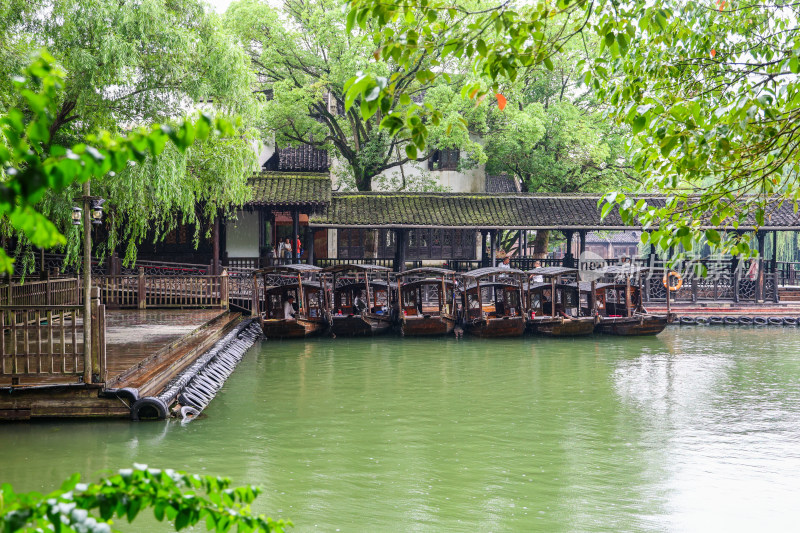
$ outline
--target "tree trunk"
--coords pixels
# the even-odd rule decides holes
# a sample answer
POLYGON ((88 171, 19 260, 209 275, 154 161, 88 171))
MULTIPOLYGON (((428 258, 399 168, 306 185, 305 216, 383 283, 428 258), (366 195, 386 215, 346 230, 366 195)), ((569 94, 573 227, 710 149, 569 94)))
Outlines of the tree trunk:
POLYGON ((549 230, 537 230, 534 241, 534 247, 533 258, 538 259, 542 259, 546 258, 548 252, 548 248, 550 232, 549 230))

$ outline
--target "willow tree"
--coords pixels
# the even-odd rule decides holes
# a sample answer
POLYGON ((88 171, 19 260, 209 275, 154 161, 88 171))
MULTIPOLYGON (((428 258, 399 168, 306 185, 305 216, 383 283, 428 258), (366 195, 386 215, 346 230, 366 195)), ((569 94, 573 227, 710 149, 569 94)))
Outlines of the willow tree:
MULTIPOLYGON (((392 113, 405 113, 432 105, 421 90, 421 74, 437 64, 422 57, 417 65, 401 71, 400 63, 392 58, 376 62, 372 60, 375 46, 365 38, 366 32, 351 34, 347 32, 343 3, 338 0, 286 0, 279 9, 262 0, 241 0, 232 4, 226 13, 226 24, 234 30, 248 52, 262 89, 268 96, 262 114, 265 129, 274 133, 277 146, 304 145, 328 151, 332 157, 342 162, 358 190, 372 190, 374 179, 383 172, 416 161, 425 161, 431 154, 430 150, 418 151, 408 135, 379 128, 381 120, 392 113), (351 105, 366 107, 371 95, 348 100, 346 93, 349 78, 358 71, 393 80, 404 92, 395 99, 385 99, 383 107, 370 114, 357 112, 351 105)), ((475 145, 448 136, 459 133, 452 128, 436 130, 438 125, 456 119, 460 111, 456 106, 444 109, 441 120, 420 122, 418 126, 433 134, 429 148, 442 148, 457 144, 466 149, 479 161, 481 156, 475 145)), ((443 94, 437 93, 437 103, 443 94)))
MULTIPOLYGON (((146 235, 157 239, 180 222, 193 223, 198 227, 223 207, 246 199, 246 177, 255 169, 256 159, 252 145, 257 137, 248 118, 253 116, 255 103, 250 86, 252 76, 246 55, 223 29, 217 16, 207 14, 201 0, 144 0, 135 3, 98 0, 30 0, 0 11, 0 24, 4 45, 0 49, 0 102, 6 110, 24 104, 8 82, 33 52, 47 45, 53 49, 56 63, 65 72, 44 151, 47 156, 50 146, 73 144, 101 129, 121 134, 136 126, 157 123, 171 124, 195 107, 221 117, 245 116, 231 136, 210 138, 184 151, 169 148, 156 159, 150 158, 93 181, 93 194, 107 198, 107 211, 113 213, 109 246, 123 239, 130 259, 146 235)), ((43 213, 65 230, 73 198, 81 194, 74 185, 57 194, 46 194, 40 206, 43 213)), ((67 248, 75 252, 79 241, 78 233, 69 230, 67 248)))

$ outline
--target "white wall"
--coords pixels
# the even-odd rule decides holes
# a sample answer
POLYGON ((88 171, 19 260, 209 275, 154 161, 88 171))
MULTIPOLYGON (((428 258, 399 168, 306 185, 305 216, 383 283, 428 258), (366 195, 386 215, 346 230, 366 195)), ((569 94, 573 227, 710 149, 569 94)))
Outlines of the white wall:
MULTIPOLYGON (((448 188, 449 192, 462 192, 477 193, 485 191, 485 172, 484 164, 462 172, 451 170, 428 170, 426 162, 414 162, 402 166, 402 170, 405 174, 408 190, 420 190, 412 185, 424 176, 434 180, 440 185, 448 188)), ((390 186, 386 190, 398 190, 402 185, 402 177, 400 167, 395 167, 384 172, 380 175, 388 178, 390 186)))
POLYGON ((259 221, 258 212, 238 211, 236 221, 226 221, 226 251, 229 257, 255 257, 259 256, 259 221))

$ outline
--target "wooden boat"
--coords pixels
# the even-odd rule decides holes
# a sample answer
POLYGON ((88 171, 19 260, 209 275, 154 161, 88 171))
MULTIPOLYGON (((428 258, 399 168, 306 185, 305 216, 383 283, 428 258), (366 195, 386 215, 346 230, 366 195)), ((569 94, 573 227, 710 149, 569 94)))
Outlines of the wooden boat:
POLYGON ((265 308, 260 315, 262 329, 266 338, 302 338, 322 332, 328 325, 325 317, 326 303, 325 292, 319 281, 314 279, 322 269, 312 265, 292 264, 265 268, 254 272, 255 282, 253 287, 258 287, 258 277, 262 277, 265 308), (293 318, 284 316, 284 306, 290 297, 294 300, 296 313, 293 318))
POLYGON ((586 313, 593 312, 599 317, 595 327, 596 332, 613 335, 634 336, 656 335, 662 332, 668 323, 670 315, 654 315, 647 312, 642 303, 642 285, 643 277, 648 268, 627 264, 607 267, 596 272, 602 276, 615 278, 614 282, 580 282, 582 306, 586 313), (638 279, 638 285, 631 285, 632 278, 638 279))
POLYGON ((399 324, 402 335, 423 336, 445 335, 453 332, 457 318, 457 308, 455 294, 455 272, 450 270, 432 267, 423 267, 410 270, 397 274, 398 287, 399 324))
POLYGON ((524 334, 526 323, 522 289, 525 273, 520 270, 496 267, 488 267, 470 271, 462 275, 465 286, 463 293, 464 326, 466 331, 479 337, 516 337, 524 334))
POLYGON ((387 332, 392 326, 392 297, 389 277, 390 269, 375 265, 354 265, 349 264, 326 267, 323 271, 330 276, 327 290, 330 296, 329 305, 330 332, 336 336, 369 336, 387 332))
POLYGON ((577 278, 578 270, 573 268, 559 267, 542 267, 528 271, 527 302, 528 313, 526 323, 529 332, 556 337, 569 337, 590 335, 594 332, 595 320, 593 316, 581 316, 581 311, 579 303, 579 292, 577 286, 573 284, 561 283, 563 276, 573 276, 577 278))

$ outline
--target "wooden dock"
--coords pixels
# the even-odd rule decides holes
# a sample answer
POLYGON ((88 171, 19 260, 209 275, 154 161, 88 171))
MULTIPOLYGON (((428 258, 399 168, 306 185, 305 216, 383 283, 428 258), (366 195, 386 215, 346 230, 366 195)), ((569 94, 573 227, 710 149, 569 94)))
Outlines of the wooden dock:
POLYGON ((52 319, 48 322, 39 316, 36 329, 26 322, 14 321, 13 328, 5 324, 0 369, 11 369, 14 365, 11 335, 18 339, 23 338, 26 346, 35 345, 35 357, 27 356, 28 373, 0 373, 0 420, 54 417, 130 417, 130 403, 107 391, 125 388, 137 389, 142 396, 157 393, 177 374, 201 355, 238 322, 242 315, 223 309, 121 309, 105 311, 105 357, 103 363, 104 382, 84 383, 83 340, 82 322, 79 316, 73 321, 52 319), (60 332, 66 322, 65 333, 60 332))

